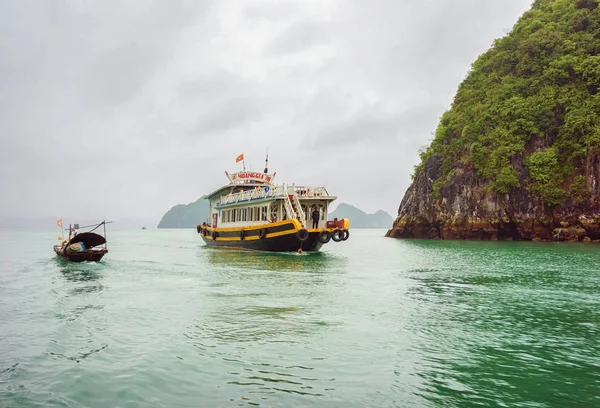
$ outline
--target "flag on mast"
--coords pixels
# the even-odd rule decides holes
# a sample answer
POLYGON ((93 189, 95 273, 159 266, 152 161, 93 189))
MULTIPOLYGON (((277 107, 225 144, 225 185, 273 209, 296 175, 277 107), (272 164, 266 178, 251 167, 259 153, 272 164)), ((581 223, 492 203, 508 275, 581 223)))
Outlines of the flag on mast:
POLYGON ((244 156, 245 155, 241 154, 236 158, 236 163, 237 163, 244 160, 244 156))
POLYGON ((60 220, 57 220, 57 225, 58 227, 62 227, 62 219, 58 219, 60 220))

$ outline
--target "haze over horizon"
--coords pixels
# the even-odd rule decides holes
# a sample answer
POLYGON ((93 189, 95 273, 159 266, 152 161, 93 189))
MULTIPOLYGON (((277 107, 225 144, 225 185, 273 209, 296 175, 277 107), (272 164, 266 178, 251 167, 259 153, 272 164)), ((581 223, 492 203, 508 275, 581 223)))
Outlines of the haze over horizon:
POLYGON ((93 219, 158 219, 174 205, 190 203, 228 181, 223 173, 242 169, 234 159, 243 152, 247 168, 263 171, 265 148, 269 149, 269 170, 277 172, 276 182, 326 186, 330 193, 370 214, 380 209, 395 215, 418 159, 419 147, 428 144, 443 112, 449 108, 456 91, 475 59, 509 31, 533 0, 447 0, 362 2, 358 0, 298 1, 213 1, 47 2, 24 1, 0 3, 1 38, 0 92, 0 213, 3 217, 93 219))

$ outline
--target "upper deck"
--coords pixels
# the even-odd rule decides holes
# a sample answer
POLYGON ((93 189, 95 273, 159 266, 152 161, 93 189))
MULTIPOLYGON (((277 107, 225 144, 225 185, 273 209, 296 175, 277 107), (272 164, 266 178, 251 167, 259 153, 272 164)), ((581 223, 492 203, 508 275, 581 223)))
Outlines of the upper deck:
POLYGON ((333 201, 337 197, 329 195, 325 187, 311 187, 290 185, 292 186, 281 185, 279 186, 263 186, 252 189, 230 194, 222 195, 216 205, 219 207, 249 202, 257 200, 269 200, 281 198, 291 195, 297 195, 299 200, 308 199, 316 199, 333 201))

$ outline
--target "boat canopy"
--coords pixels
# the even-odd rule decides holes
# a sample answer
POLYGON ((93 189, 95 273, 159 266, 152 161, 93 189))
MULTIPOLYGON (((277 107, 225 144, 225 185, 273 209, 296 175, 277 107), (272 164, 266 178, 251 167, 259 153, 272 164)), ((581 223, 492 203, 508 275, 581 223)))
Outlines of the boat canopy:
POLYGON ((102 236, 98 234, 91 232, 84 232, 78 234, 70 240, 68 245, 82 242, 86 248, 90 248, 101 245, 106 243, 106 239, 102 236))

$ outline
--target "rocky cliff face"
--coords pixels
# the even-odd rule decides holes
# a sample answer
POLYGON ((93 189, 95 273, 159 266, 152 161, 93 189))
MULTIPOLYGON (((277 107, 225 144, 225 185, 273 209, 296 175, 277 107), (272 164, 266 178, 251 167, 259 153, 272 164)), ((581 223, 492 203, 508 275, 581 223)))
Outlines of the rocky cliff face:
MULTIPOLYGON (((496 240, 570 241, 575 242, 600 242, 600 154, 596 153, 588 158, 585 171, 587 183, 591 190, 591 197, 583 202, 576 203, 574 197, 569 197, 566 205, 553 208, 543 204, 524 188, 516 189, 506 194, 495 193, 490 191, 488 183, 475 176, 473 169, 460 165, 456 167, 452 183, 447 183, 442 187, 441 198, 435 198, 433 191, 433 181, 439 178, 442 157, 436 154, 430 158, 407 191, 399 209, 398 217, 386 236, 396 238, 496 240)), ((520 177, 524 182, 528 176, 527 171, 522 164, 518 167, 520 177)))
POLYGON ((524 14, 506 37, 495 41, 491 49, 479 57, 458 90, 451 108, 442 116, 433 141, 421 157, 421 162, 415 169, 414 179, 401 204, 398 216, 387 236, 401 238, 479 239, 496 240, 600 241, 600 12, 598 0, 534 0, 531 10, 524 14))

